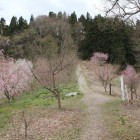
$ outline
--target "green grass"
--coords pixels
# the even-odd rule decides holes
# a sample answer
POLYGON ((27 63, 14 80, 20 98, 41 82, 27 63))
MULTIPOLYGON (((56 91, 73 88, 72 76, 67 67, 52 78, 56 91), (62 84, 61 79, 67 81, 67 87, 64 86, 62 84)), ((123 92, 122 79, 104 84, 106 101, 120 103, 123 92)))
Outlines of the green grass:
MULTIPOLYGON (((23 109, 23 107, 29 108, 38 107, 47 107, 51 105, 55 105, 57 108, 57 102, 52 93, 45 89, 41 89, 41 88, 39 89, 35 89, 37 90, 30 92, 32 93, 27 93, 23 94, 17 98, 13 101, 9 103, 6 99, 0 99, 3 101, 0 101, 0 129, 4 128, 10 121, 12 117, 17 112, 23 109)), ((69 107, 67 105, 67 101, 69 99, 65 99, 65 94, 69 92, 76 91, 78 91, 78 87, 77 86, 73 86, 69 85, 70 86, 65 87, 61 92, 62 99, 66 101, 62 101, 62 108, 64 103, 65 107, 69 107)), ((74 98, 72 98, 70 102, 77 100, 76 98, 80 98, 78 97, 74 98)))
MULTIPOLYGON (((78 86, 69 85, 67 86, 63 86, 62 89, 61 93, 62 101, 61 99, 62 106, 62 110, 60 110, 59 110, 57 106, 57 102, 52 93, 51 93, 45 89, 37 89, 29 93, 27 93, 23 94, 15 99, 15 101, 8 103, 6 99, 2 99, 2 101, 0 101, 0 135, 2 139, 4 137, 6 132, 10 133, 9 129, 10 127, 10 131, 15 118, 17 122, 21 120, 20 116, 25 106, 27 118, 29 112, 29 119, 33 117, 35 114, 36 119, 41 118, 49 117, 52 115, 54 118, 55 114, 57 115, 62 111, 62 113, 65 112, 74 113, 75 115, 69 119, 65 118, 64 117, 64 122, 70 123, 66 125, 70 125, 73 127, 57 130, 56 132, 52 137, 53 139, 58 140, 72 140, 70 139, 76 140, 79 138, 83 130, 86 117, 85 110, 86 107, 81 100, 83 96, 83 94, 77 95, 79 96, 69 97, 65 97, 65 94, 71 92, 75 92, 73 91, 79 92, 78 86), (18 118, 15 117, 17 116, 18 118)), ((40 134, 39 138, 42 139, 40 134)))
POLYGON ((49 92, 43 89, 39 89, 34 92, 35 93, 29 94, 29 93, 21 95, 21 96, 16 99, 14 100, 16 101, 9 102, 11 103, 7 102, 4 98, 4 100, 0 106, 0 129, 4 127, 4 126, 10 122, 10 120, 15 113, 22 109, 24 108, 22 107, 30 108, 36 106, 48 106, 54 103, 55 101, 54 97, 51 97, 49 92))
POLYGON ((61 86, 61 98, 64 99, 65 99, 65 95, 70 92, 79 92, 80 94, 79 87, 76 85, 71 84, 67 86, 62 85, 64 86, 61 86))
POLYGON ((117 138, 119 140, 140 140, 140 135, 139 130, 136 130, 134 126, 133 128, 132 126, 129 119, 128 120, 128 116, 125 113, 122 101, 118 100, 113 100, 113 101, 106 103, 103 107, 102 111, 106 124, 108 127, 108 129, 113 136, 115 140, 117 138))

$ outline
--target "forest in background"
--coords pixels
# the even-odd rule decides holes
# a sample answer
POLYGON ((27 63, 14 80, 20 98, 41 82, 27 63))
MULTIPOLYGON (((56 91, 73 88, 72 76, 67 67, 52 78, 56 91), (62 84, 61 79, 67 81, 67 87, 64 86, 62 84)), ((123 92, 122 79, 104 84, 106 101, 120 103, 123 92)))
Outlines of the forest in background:
POLYGON ((140 68, 140 48, 139 44, 140 40, 140 32, 139 34, 140 26, 140 22, 138 19, 135 25, 128 22, 124 22, 124 21, 116 17, 103 17, 100 15, 93 17, 88 13, 86 15, 82 15, 78 18, 75 12, 69 15, 64 12, 58 12, 57 14, 50 11, 48 15, 42 15, 35 18, 32 14, 29 23, 21 16, 18 20, 17 17, 13 16, 9 25, 6 24, 6 20, 3 18, 0 19, 0 48, 4 50, 6 56, 10 56, 16 58, 26 58, 31 60, 31 57, 36 57, 36 55, 42 55, 40 51, 35 46, 39 46, 45 50, 51 49, 58 48, 58 54, 62 47, 62 43, 69 48, 71 52, 76 50, 77 54, 81 59, 85 60, 89 60, 93 54, 93 53, 97 52, 101 52, 109 54, 108 62, 114 64, 120 64, 123 70, 127 64, 133 65, 138 71, 140 68), (30 53, 33 52, 34 54, 30 53))

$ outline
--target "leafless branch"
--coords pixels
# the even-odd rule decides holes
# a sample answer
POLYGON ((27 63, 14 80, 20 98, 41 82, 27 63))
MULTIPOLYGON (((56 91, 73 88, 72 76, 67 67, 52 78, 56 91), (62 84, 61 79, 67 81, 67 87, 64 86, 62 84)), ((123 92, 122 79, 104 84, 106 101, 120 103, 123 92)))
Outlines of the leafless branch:
POLYGON ((117 16, 125 20, 125 21, 129 20, 133 17, 139 14, 140 12, 140 1, 138 0, 122 0, 124 1, 116 0, 108 0, 108 2, 109 2, 111 6, 106 12, 106 16, 111 15, 112 15, 112 13, 116 16, 117 16))

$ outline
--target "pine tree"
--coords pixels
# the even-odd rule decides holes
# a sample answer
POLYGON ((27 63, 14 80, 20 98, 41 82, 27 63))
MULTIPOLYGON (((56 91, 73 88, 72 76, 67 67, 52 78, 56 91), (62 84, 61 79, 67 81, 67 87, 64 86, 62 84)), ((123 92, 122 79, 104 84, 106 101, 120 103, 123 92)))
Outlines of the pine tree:
POLYGON ((135 68, 140 71, 140 21, 138 20, 137 19, 135 31, 134 33, 133 40, 135 44, 134 49, 136 60, 135 68))
POLYGON ((75 12, 73 12, 69 18, 69 23, 73 25, 77 23, 77 16, 75 12))
POLYGON ((54 18, 56 18, 56 14, 52 11, 50 12, 49 13, 49 17, 54 18))
POLYGON ((62 19, 63 15, 61 11, 59 13, 58 11, 57 17, 58 19, 62 19))
POLYGON ((22 16, 21 16, 18 21, 18 29, 21 31, 28 28, 28 25, 26 20, 24 20, 22 16))
POLYGON ((3 18, 1 18, 0 21, 0 34, 4 35, 2 34, 4 34, 4 29, 6 24, 6 20, 3 18))
POLYGON ((86 19, 84 15, 82 14, 78 20, 80 22, 85 23, 86 19))
MULTIPOLYGON (((99 52, 108 53, 109 55, 109 59, 107 60, 111 63, 126 65, 127 63, 133 65, 135 64, 135 59, 133 47, 133 43, 131 37, 132 37, 133 29, 131 26, 126 24, 122 21, 116 18, 107 18, 103 17, 100 15, 98 15, 92 20, 90 22, 86 21, 87 22, 85 26, 86 29, 85 34, 85 38, 81 44, 80 45, 78 52, 79 52, 79 56, 84 59, 90 59, 90 58, 94 52, 99 52), (88 22, 88 27, 87 25, 88 22)), ((88 18, 87 18, 88 20, 90 19, 88 18)))
POLYGON ((12 34, 19 31, 18 28, 18 26, 17 17, 13 16, 10 23, 9 30, 10 28, 10 33, 12 34))
POLYGON ((34 18, 33 13, 30 18, 30 25, 34 20, 34 18))
POLYGON ((87 12, 86 16, 86 20, 89 21, 93 20, 92 19, 92 18, 88 12, 87 12))

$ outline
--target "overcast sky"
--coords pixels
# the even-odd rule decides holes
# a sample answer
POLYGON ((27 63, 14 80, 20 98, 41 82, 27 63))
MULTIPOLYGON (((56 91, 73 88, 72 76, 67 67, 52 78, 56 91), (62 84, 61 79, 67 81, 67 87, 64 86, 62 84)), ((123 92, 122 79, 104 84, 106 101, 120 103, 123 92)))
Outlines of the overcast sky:
POLYGON ((35 17, 39 15, 48 15, 48 11, 52 11, 56 13, 59 11, 65 12, 69 14, 71 14, 74 10, 79 17, 82 14, 86 14, 86 12, 88 12, 93 16, 99 14, 103 14, 103 11, 105 4, 104 0, 0 0, 0 17, 4 17, 6 20, 6 21, 8 25, 10 21, 12 16, 18 16, 16 17, 22 16, 29 21, 31 14, 35 15, 33 16, 35 17))

